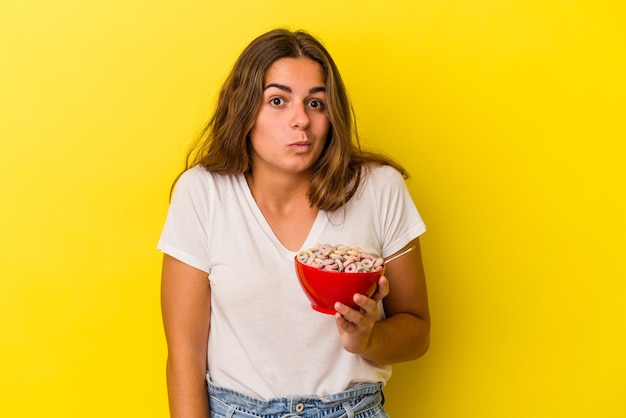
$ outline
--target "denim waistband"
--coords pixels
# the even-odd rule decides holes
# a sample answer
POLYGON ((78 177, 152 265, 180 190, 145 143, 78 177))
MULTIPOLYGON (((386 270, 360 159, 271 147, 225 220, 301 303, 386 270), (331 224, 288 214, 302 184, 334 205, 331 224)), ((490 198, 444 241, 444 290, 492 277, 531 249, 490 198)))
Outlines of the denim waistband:
POLYGON ((321 397, 312 395, 279 397, 267 400, 261 399, 213 384, 207 372, 207 381, 211 411, 211 416, 232 418, 243 417, 283 418, 290 417, 323 418, 348 417, 356 417, 361 418, 370 417, 387 416, 382 410, 384 399, 382 391, 383 383, 361 383, 345 391, 327 396, 321 397))

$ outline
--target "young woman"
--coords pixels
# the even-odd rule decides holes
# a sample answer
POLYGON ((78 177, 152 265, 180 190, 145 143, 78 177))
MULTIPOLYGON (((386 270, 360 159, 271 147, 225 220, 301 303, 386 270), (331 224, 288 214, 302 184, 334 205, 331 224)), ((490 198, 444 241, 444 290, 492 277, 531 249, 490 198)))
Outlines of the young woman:
POLYGON ((243 51, 221 91, 216 111, 189 157, 187 167, 177 181, 158 249, 164 252, 162 279, 162 312, 168 348, 167 381, 171 416, 176 418, 205 417, 384 417, 382 388, 391 374, 391 363, 419 358, 428 349, 430 320, 418 238, 426 229, 406 189, 404 169, 387 157, 360 149, 348 96, 335 63, 320 42, 307 33, 273 30, 258 37, 243 51), (368 253, 385 258, 416 245, 416 249, 389 264, 374 296, 354 295, 358 310, 336 303, 334 316, 313 311, 297 280, 293 260, 297 251, 311 247, 316 243, 358 245, 368 253))

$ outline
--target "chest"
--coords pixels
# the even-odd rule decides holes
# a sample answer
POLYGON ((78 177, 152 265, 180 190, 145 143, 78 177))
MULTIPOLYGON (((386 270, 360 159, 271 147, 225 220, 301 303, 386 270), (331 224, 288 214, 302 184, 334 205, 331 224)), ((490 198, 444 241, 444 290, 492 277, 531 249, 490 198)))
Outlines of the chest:
POLYGON ((277 213, 260 208, 262 215, 275 236, 281 243, 284 247, 290 251, 298 251, 302 246, 309 234, 317 217, 318 210, 307 207, 302 207, 285 213, 277 213))

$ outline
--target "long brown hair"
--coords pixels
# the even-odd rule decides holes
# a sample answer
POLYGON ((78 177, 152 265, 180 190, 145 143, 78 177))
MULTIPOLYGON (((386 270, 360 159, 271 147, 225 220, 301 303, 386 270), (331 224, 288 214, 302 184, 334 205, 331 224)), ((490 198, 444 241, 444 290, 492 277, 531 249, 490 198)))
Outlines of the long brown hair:
POLYGON ((320 64, 324 72, 328 115, 330 127, 324 150, 312 168, 308 195, 311 206, 328 211, 332 211, 341 207, 354 195, 360 183, 363 167, 369 165, 392 165, 407 179, 408 173, 398 163, 381 153, 362 150, 359 142, 354 115, 344 84, 334 61, 323 45, 307 32, 276 29, 259 36, 246 47, 239 57, 221 89, 214 115, 201 132, 188 155, 185 170, 198 164, 210 171, 225 175, 241 174, 249 171, 251 167, 251 146, 248 137, 261 106, 266 74, 273 63, 282 58, 308 58, 320 64))

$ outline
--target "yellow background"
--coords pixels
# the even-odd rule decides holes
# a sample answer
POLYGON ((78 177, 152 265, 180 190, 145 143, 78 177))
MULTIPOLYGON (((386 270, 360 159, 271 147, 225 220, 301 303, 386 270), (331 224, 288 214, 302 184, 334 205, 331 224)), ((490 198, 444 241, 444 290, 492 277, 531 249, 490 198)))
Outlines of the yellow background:
POLYGON ((322 39, 336 59, 351 93, 364 141, 396 156, 412 173, 409 187, 430 229, 423 240, 433 318, 432 348, 422 360, 398 365, 387 389, 388 409, 393 417, 626 417, 626 270, 624 265, 626 70, 626 6, 619 0, 562 0, 286 1, 117 0, 101 1, 0 1, 0 417, 167 417, 164 377, 165 348, 159 308, 160 254, 154 249, 167 208, 169 184, 180 168, 185 149, 213 108, 215 92, 241 49, 255 36, 277 26, 308 29, 322 39))

